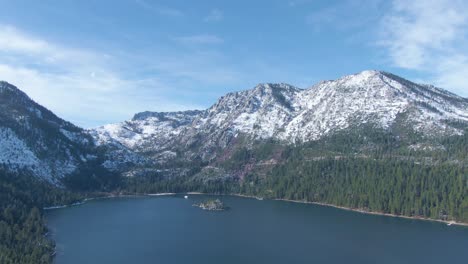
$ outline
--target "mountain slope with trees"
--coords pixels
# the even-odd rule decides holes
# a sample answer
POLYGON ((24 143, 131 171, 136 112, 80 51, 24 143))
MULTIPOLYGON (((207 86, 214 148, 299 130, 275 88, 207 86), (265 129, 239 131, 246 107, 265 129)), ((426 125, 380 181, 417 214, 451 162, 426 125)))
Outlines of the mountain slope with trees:
POLYGON ((87 131, 63 120, 31 99, 17 88, 5 82, 0 83, 0 263, 51 263, 54 246, 47 238, 43 212, 43 207, 73 203, 96 193, 129 194, 194 191, 223 194, 241 194, 276 199, 285 199, 324 203, 372 212, 468 223, 468 100, 436 87, 417 84, 386 72, 367 71, 332 81, 325 81, 304 90, 285 84, 261 84, 250 90, 226 94, 207 110, 161 113, 146 112, 136 114, 132 120, 87 131))

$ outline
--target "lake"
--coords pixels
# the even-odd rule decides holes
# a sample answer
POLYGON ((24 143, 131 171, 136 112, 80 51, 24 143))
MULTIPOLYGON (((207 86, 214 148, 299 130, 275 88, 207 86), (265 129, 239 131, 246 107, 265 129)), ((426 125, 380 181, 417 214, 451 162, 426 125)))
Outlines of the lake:
POLYGON ((57 242, 56 264, 108 263, 165 263, 202 264, 221 263, 347 263, 351 264, 376 263, 468 263, 468 228, 440 223, 364 214, 317 205, 267 200, 261 201, 254 199, 229 196, 217 196, 231 209, 219 212, 205 211, 191 205, 214 196, 192 195, 187 200, 180 196, 148 197, 131 197, 94 200, 78 206, 46 211, 51 237, 57 242))

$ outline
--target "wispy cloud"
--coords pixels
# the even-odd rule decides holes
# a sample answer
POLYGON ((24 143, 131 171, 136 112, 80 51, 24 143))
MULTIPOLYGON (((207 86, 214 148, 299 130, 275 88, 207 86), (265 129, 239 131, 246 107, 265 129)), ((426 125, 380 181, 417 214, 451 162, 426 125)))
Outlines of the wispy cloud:
POLYGON ((222 11, 218 9, 214 8, 216 9, 212 9, 210 12, 204 19, 205 22, 216 22, 221 21, 224 17, 224 15, 222 11))
POLYGON ((205 34, 201 34, 199 35, 195 35, 179 37, 173 38, 177 41, 186 44, 192 45, 209 44, 219 44, 225 42, 222 38, 215 35, 205 34))
POLYGON ((161 15, 176 17, 180 17, 184 16, 184 13, 180 10, 173 8, 165 6, 159 6, 144 0, 135 0, 135 3, 139 5, 141 7, 147 10, 157 13, 161 15))
POLYGON ((28 37, 23 34, 19 34, 19 33, 14 27, 6 25, 0 25, 0 46, 1 50, 6 51, 20 52, 31 53, 38 53, 46 51, 50 51, 51 49, 50 45, 46 42, 41 40, 36 39, 32 39, 28 37))
POLYGON ((85 64, 91 60, 107 61, 111 57, 104 53, 98 54, 82 50, 70 48, 65 48, 58 46, 39 38, 36 38, 18 30, 14 27, 7 25, 0 25, 0 54, 5 55, 9 54, 14 56, 14 58, 19 59, 26 56, 33 58, 32 62, 43 64, 56 64, 62 62, 64 62, 76 64, 85 63, 85 64), (73 60, 69 58, 78 58, 73 60))
POLYGON ((468 2, 461 0, 416 0, 412 1, 394 0, 390 12, 381 20, 379 44, 385 48, 391 63, 397 67, 423 72, 433 76, 429 81, 445 88, 453 89, 462 94, 468 96, 468 85, 466 81, 468 74, 468 43, 467 39, 468 33, 468 2))
POLYGON ((306 4, 311 4, 309 3, 316 1, 314 0, 290 0, 292 1, 287 1, 287 5, 292 8, 298 7, 303 5, 306 4))
POLYGON ((130 116, 137 111, 151 110, 152 106, 157 106, 159 111, 180 110, 200 107, 191 103, 181 102, 173 99, 168 100, 164 92, 172 86, 166 81, 155 77, 141 78, 132 78, 128 77, 118 69, 122 64, 120 60, 110 55, 94 51, 65 47, 28 34, 10 26, 0 25, 0 80, 8 81, 16 85, 40 103, 44 105, 65 118, 76 122, 80 125, 93 126, 111 121, 119 121, 130 116))
MULTIPOLYGON (((358 1, 354 0, 344 0, 324 7, 309 13, 305 19, 306 23, 313 27, 314 30, 318 32, 325 30, 335 29, 344 30, 352 29, 355 30, 361 28, 366 25, 379 18, 379 10, 381 10, 382 0, 362 0, 358 1)), ((304 3, 307 1, 300 2, 294 1, 292 6, 294 7, 300 3, 304 3)))

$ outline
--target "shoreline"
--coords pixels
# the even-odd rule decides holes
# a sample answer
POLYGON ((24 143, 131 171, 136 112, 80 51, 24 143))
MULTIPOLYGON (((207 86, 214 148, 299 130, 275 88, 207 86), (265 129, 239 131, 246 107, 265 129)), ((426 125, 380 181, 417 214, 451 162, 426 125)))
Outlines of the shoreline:
POLYGON ((66 208, 70 207, 77 206, 84 204, 87 202, 94 200, 104 199, 117 198, 131 197, 152 196, 170 196, 177 195, 177 193, 150 193, 146 194, 111 194, 104 196, 100 196, 88 198, 86 198, 81 201, 70 204, 60 205, 45 207, 41 208, 44 210, 50 210, 66 208))
MULTIPOLYGON (((352 208, 336 205, 319 202, 312 202, 306 201, 285 199, 279 198, 268 199, 268 200, 288 202, 294 203, 309 204, 330 207, 342 210, 350 211, 359 213, 363 214, 384 216, 388 217, 401 218, 411 220, 416 220, 436 222, 445 224, 449 226, 454 225, 459 226, 468 227, 468 223, 463 222, 459 222, 451 220, 444 220, 413 216, 397 215, 393 214, 374 211, 369 211, 361 209, 356 208, 352 208)), ((82 201, 67 205, 60 205, 56 206, 44 207, 43 210, 51 210, 64 208, 76 206, 81 205, 87 202, 92 200, 103 199, 115 198, 130 197, 139 197, 146 196, 153 197, 170 196, 174 196, 179 194, 194 195, 207 195, 230 196, 254 199, 262 201, 264 198, 256 196, 247 195, 243 194, 219 194, 196 192, 189 192, 173 193, 167 192, 165 193, 152 193, 130 194, 111 194, 106 196, 87 198, 82 201)))
MULTIPOLYGON (((274 198, 272 199, 266 199, 269 200, 287 202, 305 204, 309 204, 330 207, 338 209, 370 215, 376 215, 389 217, 400 218, 411 220, 415 220, 428 221, 434 222, 443 223, 449 226, 453 225, 460 226, 468 227, 468 223, 463 222, 459 222, 451 220, 444 220, 421 217, 398 215, 373 211, 369 211, 361 209, 356 208, 352 208, 330 204, 318 202, 312 202, 306 201, 285 199, 279 198, 274 198)), ((220 195, 248 198, 259 200, 264 200, 260 197, 241 194, 222 194, 220 195)), ((201 195, 218 195, 220 194, 215 194, 195 192, 188 193, 186 194, 201 195)))
POLYGON ((449 226, 453 225, 460 226, 468 227, 468 223, 454 221, 452 220, 445 220, 414 216, 396 215, 395 214, 372 211, 362 210, 364 209, 352 208, 346 207, 330 204, 318 202, 312 202, 296 200, 282 199, 273 199, 271 200, 297 203, 308 204, 312 204, 322 206, 330 207, 342 210, 350 211, 370 215, 374 215, 406 219, 411 220, 429 221, 434 222, 443 223, 449 226))

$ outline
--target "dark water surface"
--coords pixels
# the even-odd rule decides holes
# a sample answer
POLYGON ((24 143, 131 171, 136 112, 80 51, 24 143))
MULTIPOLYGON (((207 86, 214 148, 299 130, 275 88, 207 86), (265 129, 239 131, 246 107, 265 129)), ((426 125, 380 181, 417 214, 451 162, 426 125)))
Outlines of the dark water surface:
POLYGON ((219 198, 232 209, 221 212, 210 212, 191 206, 195 202, 205 199, 209 196, 191 195, 188 200, 181 197, 142 197, 95 200, 79 206, 47 211, 47 218, 52 237, 57 243, 56 264, 127 263, 135 264, 158 263, 204 264, 233 263, 349 263, 353 264, 378 263, 459 263, 468 264, 468 228, 437 223, 363 214, 321 206, 267 200, 263 201, 229 196, 219 198))

